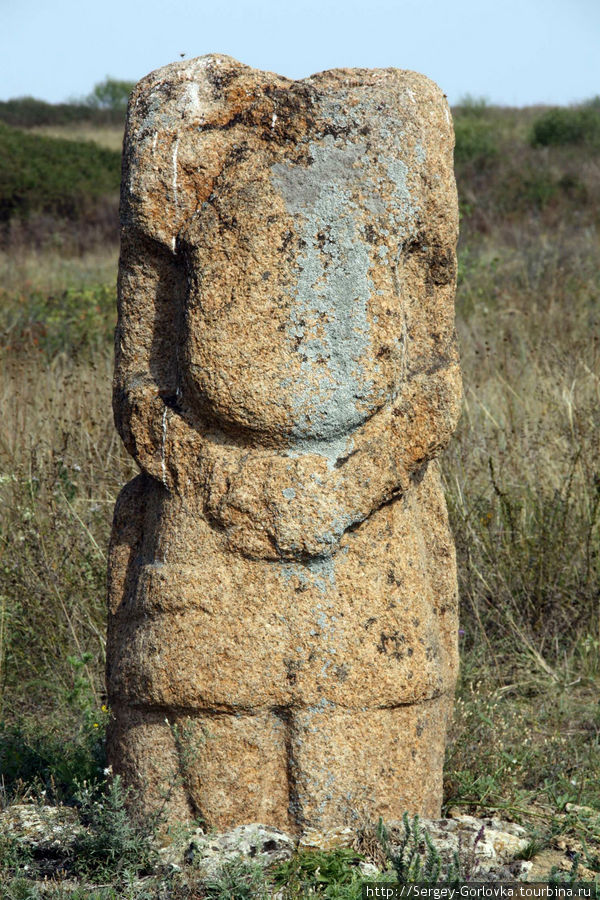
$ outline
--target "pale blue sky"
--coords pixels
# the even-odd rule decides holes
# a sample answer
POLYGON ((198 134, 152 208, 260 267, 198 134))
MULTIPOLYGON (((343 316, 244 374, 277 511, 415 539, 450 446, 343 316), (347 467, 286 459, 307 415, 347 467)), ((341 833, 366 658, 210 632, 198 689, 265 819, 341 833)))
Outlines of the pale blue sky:
POLYGON ((335 66, 397 67, 419 70, 438 82, 453 103, 468 93, 501 104, 568 103, 600 94, 600 0, 395 0, 345 0, 278 0, 93 0, 0 0, 0 100, 28 94, 54 102, 88 93, 105 75, 133 80, 186 54, 188 58, 211 52, 225 52, 245 63, 296 79, 335 66))

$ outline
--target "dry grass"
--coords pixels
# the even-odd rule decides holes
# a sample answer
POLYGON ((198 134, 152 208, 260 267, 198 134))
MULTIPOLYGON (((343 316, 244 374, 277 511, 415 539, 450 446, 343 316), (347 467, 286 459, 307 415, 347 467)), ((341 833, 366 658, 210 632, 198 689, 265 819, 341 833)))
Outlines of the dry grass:
POLYGON ((76 123, 68 125, 39 125, 26 129, 31 133, 77 141, 89 141, 112 150, 121 150, 123 139, 123 126, 95 126, 90 123, 76 123))
POLYGON ((448 502, 457 545, 462 623, 462 671, 446 768, 446 803, 481 810, 501 810, 545 830, 583 827, 577 820, 556 819, 570 802, 600 808, 597 774, 600 763, 600 717, 597 704, 600 670, 600 270, 597 217, 600 175, 598 160, 572 148, 535 151, 522 143, 530 128, 532 118, 491 109, 490 118, 505 116, 508 124, 497 133, 498 157, 476 170, 468 163, 457 173, 464 212, 460 256, 457 320, 465 387, 464 413, 444 463, 448 502), (578 201, 570 189, 575 171, 580 189, 578 201))
POLYGON ((17 295, 39 290, 48 295, 54 295, 73 287, 85 287, 97 284, 116 285, 116 271, 118 256, 118 249, 112 245, 78 256, 58 253, 55 248, 37 251, 22 247, 11 253, 0 251, 0 285, 6 296, 6 302, 11 302, 9 296, 14 299, 17 295))
POLYGON ((458 322, 465 382, 464 415, 444 466, 460 552, 463 600, 472 607, 468 616, 483 619, 487 628, 504 620, 521 638, 531 640, 541 653, 558 637, 570 644, 578 628, 598 629, 598 530, 600 515, 600 433, 598 426, 600 375, 597 239, 591 229, 575 236, 567 229, 551 234, 541 232, 534 243, 531 233, 508 245, 487 237, 476 250, 464 254, 458 300, 458 322))
MULTIPOLYGON (((102 346, 92 344, 48 354, 45 343, 53 337, 51 330, 40 331, 30 311, 39 308, 39 297, 47 299, 46 320, 65 313, 58 307, 69 289, 84 301, 94 297, 92 287, 108 278, 114 283, 116 252, 114 248, 100 255, 78 259, 62 259, 49 254, 0 259, 3 282, 4 351, 0 361, 0 395, 3 413, 0 429, 0 494, 4 511, 0 534, 0 571, 2 575, 0 618, 0 713, 20 715, 28 711, 52 717, 75 685, 81 670, 68 658, 84 662, 90 695, 101 705, 104 644, 104 588, 105 556, 112 509, 118 489, 134 468, 121 447, 112 423, 110 387, 112 371, 111 345, 106 338, 106 317, 114 321, 114 310, 92 309, 85 326, 102 332, 102 346)), ((58 318, 57 328, 78 327, 58 318)))

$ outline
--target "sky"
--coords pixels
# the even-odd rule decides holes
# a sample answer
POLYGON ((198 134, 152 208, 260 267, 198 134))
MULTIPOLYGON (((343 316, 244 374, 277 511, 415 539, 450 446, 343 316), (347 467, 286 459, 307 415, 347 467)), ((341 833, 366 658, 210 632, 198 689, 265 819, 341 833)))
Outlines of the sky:
POLYGON ((214 52, 226 53, 251 66, 272 71, 291 78, 302 78, 324 69, 338 67, 395 67, 420 71, 436 81, 454 104, 467 95, 503 105, 564 104, 600 95, 600 0, 375 0, 144 0, 0 0, 0 99, 30 95, 53 102, 82 97, 107 76, 135 81, 154 69, 174 61, 214 52))

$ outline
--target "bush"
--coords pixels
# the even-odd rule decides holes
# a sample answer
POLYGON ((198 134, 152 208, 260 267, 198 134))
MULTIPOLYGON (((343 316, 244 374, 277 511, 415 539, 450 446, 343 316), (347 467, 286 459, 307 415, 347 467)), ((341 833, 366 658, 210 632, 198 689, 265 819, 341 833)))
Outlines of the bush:
POLYGON ((22 97, 0 102, 0 121, 10 126, 28 128, 45 125, 58 126, 84 122, 92 123, 98 125, 121 125, 124 118, 124 111, 120 106, 114 107, 108 107, 104 105, 94 105, 84 102, 53 104, 31 97, 22 97))
POLYGON ((307 850, 298 852, 289 860, 279 865, 273 874, 274 884, 280 888, 286 887, 292 897, 316 896, 333 897, 348 900, 357 900, 361 895, 361 876, 359 864, 365 857, 349 848, 339 847, 327 851, 307 850))
POLYGON ((158 821, 133 822, 127 810, 129 794, 122 784, 119 776, 115 775, 111 780, 100 785, 100 789, 83 784, 79 797, 81 818, 88 828, 77 838, 74 847, 73 867, 76 874, 107 878, 129 873, 141 874, 150 872, 157 861, 157 855, 152 843, 158 821))
POLYGON ((492 109, 484 97, 477 98, 467 93, 459 102, 456 108, 456 114, 465 117, 480 119, 485 118, 492 109))
POLYGON ((444 866, 439 851, 434 844, 427 830, 421 827, 419 817, 415 815, 411 822, 406 811, 402 819, 404 834, 399 846, 394 850, 391 846, 387 829, 380 817, 377 829, 379 841, 395 872, 398 884, 402 885, 414 882, 419 882, 429 885, 434 885, 440 882, 447 885, 455 885, 461 880, 467 880, 472 873, 468 872, 461 873, 461 862, 458 852, 454 853, 451 861, 444 866))
POLYGON ((490 123, 476 116, 466 115, 468 116, 458 116, 455 120, 455 162, 460 163, 472 163, 477 168, 485 168, 496 159, 498 152, 497 140, 493 128, 490 123))
POLYGON ((111 110, 124 114, 126 110, 129 97, 135 85, 134 81, 118 80, 114 79, 107 76, 105 80, 95 85, 93 90, 86 100, 87 105, 95 109, 102 109, 111 110))
POLYGON ((260 863, 240 857, 224 862, 215 875, 204 884, 203 896, 212 900, 267 900, 270 895, 268 891, 264 873, 260 863))
POLYGON ((600 107, 593 101, 586 105, 574 107, 558 107, 550 109, 537 118, 533 125, 530 141, 533 147, 567 145, 587 145, 598 146, 600 142, 600 107))
POLYGON ((10 798, 17 796, 23 784, 35 785, 38 790, 43 790, 53 801, 72 802, 77 793, 79 783, 85 780, 96 781, 101 778, 106 762, 104 744, 104 723, 98 723, 98 728, 82 726, 79 735, 65 739, 64 734, 36 732, 32 724, 28 725, 21 723, 10 726, 0 723, 0 769, 2 773, 4 793, 10 798))
POLYGON ((121 158, 118 152, 102 148, 90 142, 79 142, 28 134, 0 124, 0 154, 3 164, 0 170, 0 222, 7 222, 14 216, 25 218, 35 212, 53 213, 71 219, 81 219, 97 199, 120 190, 121 158))

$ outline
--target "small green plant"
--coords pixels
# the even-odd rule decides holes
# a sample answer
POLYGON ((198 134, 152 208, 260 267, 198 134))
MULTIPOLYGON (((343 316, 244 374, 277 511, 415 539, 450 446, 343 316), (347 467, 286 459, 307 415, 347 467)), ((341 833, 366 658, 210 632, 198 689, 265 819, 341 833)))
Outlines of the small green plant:
POLYGON ((523 849, 515 854, 515 859, 518 859, 527 861, 532 860, 545 848, 547 841, 542 837, 534 835, 523 849))
POLYGON ((308 850, 297 853, 289 860, 279 865, 273 874, 274 884, 281 888, 285 887, 287 896, 291 898, 316 895, 331 898, 347 898, 360 897, 360 885, 362 880, 358 866, 364 857, 352 849, 340 847, 330 851, 308 850))
POLYGON ((41 900, 41 896, 36 886, 29 880, 20 876, 17 876, 10 879, 9 883, 0 884, 0 900, 41 900))
POLYGON ((600 897, 600 883, 597 876, 593 882, 585 881, 580 873, 581 855, 575 853, 570 871, 560 871, 555 865, 551 870, 548 880, 548 886, 551 888, 556 888, 567 885, 573 887, 585 884, 586 892, 585 896, 596 899, 600 897))
POLYGON ((269 896, 265 876, 261 865, 257 863, 240 856, 224 863, 215 875, 204 883, 204 896, 213 900, 265 900, 269 896))
POLYGON ((377 833, 383 849, 391 864, 396 875, 397 881, 401 884, 420 882, 433 885, 442 882, 446 884, 454 884, 461 880, 461 864, 458 852, 454 853, 451 861, 443 868, 442 859, 427 830, 422 829, 418 815, 411 822, 406 812, 403 817, 403 837, 397 849, 392 848, 388 831, 380 818, 377 829, 377 833))
POLYGON ((58 802, 72 802, 77 791, 77 786, 81 780, 96 780, 101 777, 103 768, 106 764, 102 729, 82 729, 80 733, 68 738, 56 733, 40 731, 35 728, 35 722, 23 722, 12 724, 0 723, 0 770, 3 780, 3 791, 9 800, 19 795, 24 784, 34 786, 38 794, 58 802))
POLYGON ((152 841, 159 823, 155 821, 133 821, 126 807, 131 793, 123 787, 120 776, 116 775, 100 785, 82 784, 78 797, 81 817, 87 828, 77 839, 73 848, 73 869, 78 874, 111 877, 128 873, 145 873, 150 872, 157 859, 152 841))
POLYGON ((22 842, 18 837, 10 834, 0 834, 0 875, 3 880, 9 875, 18 875, 22 870, 24 866, 28 865, 31 861, 32 855, 29 847, 22 842))

